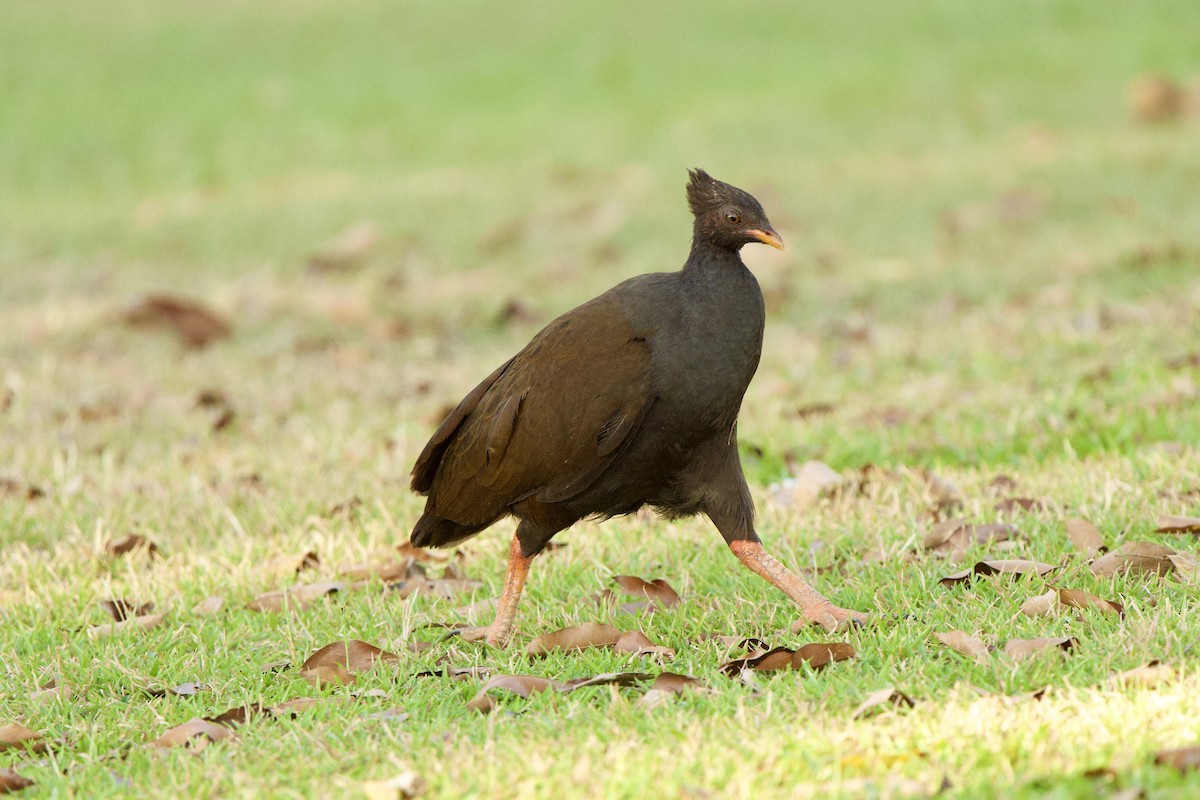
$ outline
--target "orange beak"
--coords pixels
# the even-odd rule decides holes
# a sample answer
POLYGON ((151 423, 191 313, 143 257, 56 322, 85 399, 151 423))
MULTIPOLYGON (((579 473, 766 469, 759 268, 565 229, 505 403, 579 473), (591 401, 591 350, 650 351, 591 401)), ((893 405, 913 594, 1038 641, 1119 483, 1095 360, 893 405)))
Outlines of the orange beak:
POLYGON ((765 229, 752 229, 747 231, 748 235, 761 242, 780 250, 785 249, 782 239, 774 230, 769 227, 765 229))

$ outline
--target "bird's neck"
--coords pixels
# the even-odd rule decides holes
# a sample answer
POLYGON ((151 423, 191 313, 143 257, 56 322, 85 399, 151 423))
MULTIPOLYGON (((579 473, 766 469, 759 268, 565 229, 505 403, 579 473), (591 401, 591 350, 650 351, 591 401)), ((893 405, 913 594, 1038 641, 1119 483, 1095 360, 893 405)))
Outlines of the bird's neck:
POLYGON ((699 277, 704 274, 729 270, 746 269, 738 250, 717 245, 705 239, 694 237, 692 243, 690 252, 683 268, 684 274, 699 277))

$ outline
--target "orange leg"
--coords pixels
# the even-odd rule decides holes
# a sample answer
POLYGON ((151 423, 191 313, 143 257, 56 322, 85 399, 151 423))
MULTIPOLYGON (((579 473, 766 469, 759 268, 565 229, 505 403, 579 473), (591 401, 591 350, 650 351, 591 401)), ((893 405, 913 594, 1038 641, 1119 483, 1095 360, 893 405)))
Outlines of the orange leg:
POLYGON ((511 544, 506 577, 498 603, 497 614, 491 625, 484 628, 467 629, 462 632, 463 639, 470 641, 484 640, 490 645, 503 648, 507 645, 512 633, 517 608, 529 571, 533 556, 525 557, 518 538, 515 534, 511 544))
POLYGON ((802 579, 788 569, 764 550, 760 543, 742 540, 729 541, 729 548, 746 567, 767 580, 782 591, 799 607, 806 618, 831 632, 853 622, 865 623, 867 619, 866 614, 837 607, 802 579))

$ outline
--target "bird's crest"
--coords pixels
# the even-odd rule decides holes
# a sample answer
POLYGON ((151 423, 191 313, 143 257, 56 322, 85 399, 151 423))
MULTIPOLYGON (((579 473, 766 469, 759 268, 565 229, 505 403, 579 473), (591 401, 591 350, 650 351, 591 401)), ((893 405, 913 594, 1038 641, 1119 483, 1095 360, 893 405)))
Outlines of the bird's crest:
POLYGON ((731 185, 715 179, 701 168, 689 169, 690 180, 686 192, 689 206, 694 216, 701 216, 731 202, 752 203, 757 204, 747 193, 731 185))

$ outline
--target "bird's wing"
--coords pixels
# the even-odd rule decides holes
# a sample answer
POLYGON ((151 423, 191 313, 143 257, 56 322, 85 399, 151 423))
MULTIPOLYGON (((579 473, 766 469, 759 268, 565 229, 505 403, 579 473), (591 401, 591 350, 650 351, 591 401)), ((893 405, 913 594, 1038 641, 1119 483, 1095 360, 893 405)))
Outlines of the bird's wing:
POLYGON ((511 504, 531 496, 547 504, 571 499, 592 484, 619 455, 641 423, 653 400, 650 378, 651 347, 645 335, 639 335, 627 318, 602 297, 555 320, 534 338, 525 349, 476 388, 450 416, 427 447, 414 472, 414 488, 429 487, 431 505, 436 514, 465 524, 493 519, 511 504))

